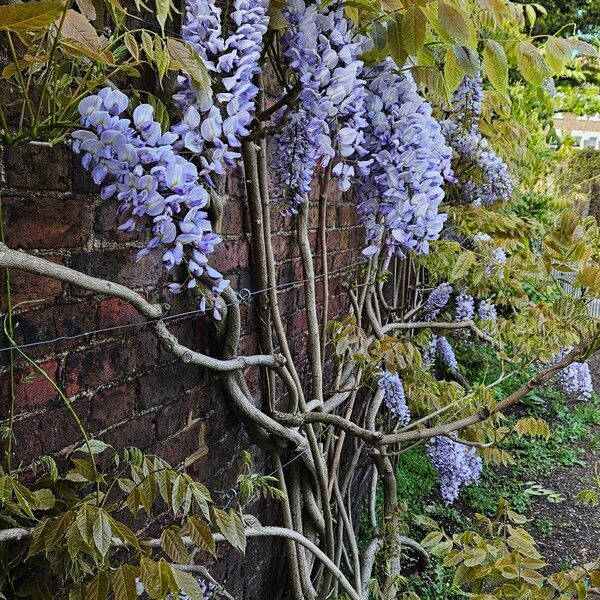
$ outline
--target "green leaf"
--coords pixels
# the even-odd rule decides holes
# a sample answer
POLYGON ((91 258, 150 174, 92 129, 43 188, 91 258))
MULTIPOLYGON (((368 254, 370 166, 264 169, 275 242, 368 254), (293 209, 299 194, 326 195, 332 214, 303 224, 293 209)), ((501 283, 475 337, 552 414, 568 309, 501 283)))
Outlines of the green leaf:
POLYGON ((160 540, 161 546, 164 551, 174 562, 186 564, 190 563, 190 558, 187 549, 184 544, 178 531, 173 528, 168 528, 163 531, 160 540))
POLYGON ((444 2, 438 2, 438 20, 445 33, 455 40, 460 42, 467 43, 470 39, 470 29, 464 15, 453 6, 444 2))
POLYGON ((215 507, 213 510, 214 522, 223 535, 233 547, 245 553, 246 539, 243 523, 238 513, 233 509, 229 509, 227 512, 215 507))
POLYGON ((162 40, 158 36, 154 38, 154 57, 158 72, 159 77, 159 81, 162 85, 162 81, 170 65, 170 58, 166 48, 162 40))
POLYGON ((422 48, 425 41, 427 21, 421 9, 417 6, 410 6, 403 16, 402 21, 401 28, 404 48, 408 54, 417 54, 422 48))
POLYGON ((169 588, 169 578, 163 576, 162 570, 160 569, 159 564, 146 557, 143 557, 140 562, 140 578, 144 586, 146 592, 155 600, 163 600, 169 588))
POLYGON ((169 16, 173 8, 171 0, 156 0, 155 4, 156 6, 156 17, 159 24, 164 35, 164 27, 169 16))
MULTIPOLYGON (((99 454, 107 449, 112 447, 101 440, 94 439, 90 439, 88 443, 85 443, 78 447, 76 451, 87 454, 91 451, 92 454, 99 454)), ((125 34, 128 35, 132 37, 130 34, 125 34)))
POLYGON ((99 510, 93 525, 93 537, 95 545, 102 557, 105 557, 110 547, 112 532, 111 524, 108 516, 103 510, 99 510))
POLYGON ((374 44, 375 50, 382 50, 385 48, 387 41, 387 31, 384 25, 380 21, 375 21, 372 26, 370 34, 374 44))
POLYGON ((483 51, 483 69, 485 74, 494 88, 501 92, 506 93, 508 84, 508 61, 503 47, 497 42, 493 40, 488 40, 483 51))
POLYGON ((112 583, 114 595, 114 600, 137 600, 136 584, 137 570, 130 565, 121 565, 117 570, 112 573, 112 583))
POLYGON ((524 78, 535 85, 541 85, 544 80, 551 75, 550 69, 535 46, 524 40, 518 43, 517 54, 517 62, 520 70, 524 78))
POLYGON ((74 471, 83 478, 87 481, 94 482, 103 482, 104 478, 102 474, 96 470, 96 468, 89 462, 85 460, 81 459, 73 459, 74 471))
POLYGON ((114 535, 124 542, 135 548, 140 548, 139 540, 133 531, 128 527, 124 524, 108 516, 114 535))
POLYGON ((466 275, 470 269, 476 262, 476 258, 474 253, 470 251, 466 251, 459 255, 455 263, 451 273, 450 280, 453 281, 460 279, 466 275))
POLYGON ((194 544, 199 548, 208 552, 216 557, 216 543, 212 533, 207 523, 196 517, 188 517, 187 522, 189 529, 190 536, 194 544))
POLYGON ((472 78, 477 77, 481 66, 477 53, 467 46, 453 45, 452 50, 458 63, 466 75, 472 78))
POLYGON ((174 38, 167 37, 167 48, 172 59, 171 66, 172 69, 180 69, 191 77, 195 85, 196 89, 204 89, 210 87, 210 77, 203 59, 191 45, 174 38))
POLYGON ((198 583, 193 575, 190 573, 182 571, 176 568, 172 568, 172 574, 179 589, 185 593, 191 600, 203 600, 203 595, 198 583))
POLYGON ((38 2, 30 2, 0 6, 0 30, 16 32, 23 32, 44 30, 48 27, 60 16, 64 9, 64 5, 62 1, 43 0, 38 2))
POLYGON ((593 46, 589 43, 579 39, 575 37, 569 37, 568 40, 574 50, 580 55, 590 57, 598 57, 598 50, 593 46))
POLYGON ((35 509, 38 510, 48 510, 54 507, 56 499, 52 491, 48 489, 35 490, 34 495, 36 500, 35 509))
POLYGON ((403 43, 402 30, 402 18, 401 14, 397 13, 388 25, 387 34, 387 42, 390 54, 399 69, 402 67, 408 55, 403 43))
POLYGON ((109 589, 109 575, 105 572, 99 572, 86 587, 85 596, 85 600, 106 600, 109 589))

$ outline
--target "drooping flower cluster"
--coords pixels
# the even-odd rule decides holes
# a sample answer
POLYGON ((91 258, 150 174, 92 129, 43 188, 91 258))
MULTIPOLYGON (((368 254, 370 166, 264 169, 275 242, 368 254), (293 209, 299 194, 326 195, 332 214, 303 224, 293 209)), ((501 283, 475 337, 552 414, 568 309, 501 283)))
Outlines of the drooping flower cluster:
POLYGON ((439 357, 443 364, 451 371, 458 371, 459 365, 453 348, 445 336, 433 335, 421 352, 424 367, 428 368, 432 367, 435 361, 436 357, 439 357))
POLYGON ((173 97, 184 113, 183 121, 172 128, 181 136, 185 148, 199 155, 202 168, 201 174, 210 180, 210 173, 224 174, 224 167, 233 165, 240 156, 238 150, 241 144, 241 139, 249 134, 248 128, 253 117, 258 89, 252 79, 261 71, 260 60, 264 35, 268 29, 267 0, 234 0, 232 10, 228 15, 228 23, 222 23, 222 11, 213 0, 186 0, 186 19, 183 29, 183 39, 191 44, 201 57, 212 76, 218 78, 220 91, 213 96, 210 89, 197 87, 188 74, 180 76, 181 91, 173 97), (223 32, 231 32, 226 39, 223 32))
POLYGON ((479 305, 478 310, 478 315, 480 319, 485 320, 489 320, 493 321, 497 320, 497 312, 496 308, 494 304, 488 300, 482 300, 479 305))
POLYGON ((475 448, 464 445, 446 437, 437 436, 428 444, 427 453, 432 463, 440 475, 440 492, 446 505, 451 505, 458 497, 462 486, 479 482, 483 465, 482 460, 477 454, 475 448))
POLYGON ((331 171, 341 190, 347 191, 355 174, 365 168, 364 158, 366 154, 363 144, 365 83, 360 77, 363 63, 357 58, 366 48, 367 39, 355 33, 349 20, 345 18, 342 3, 322 7, 299 0, 293 0, 283 13, 291 25, 283 36, 284 55, 292 72, 299 78, 298 109, 289 117, 283 108, 274 117, 281 130, 274 137, 276 152, 273 168, 274 200, 286 200, 289 205, 288 212, 296 213, 295 205, 304 204, 316 166, 326 166, 335 159, 340 159, 331 171), (301 129, 299 123, 305 124, 301 129))
MULTIPOLYGON (((478 124, 481 113, 481 107, 483 96, 481 75, 476 78, 465 78, 453 96, 454 114, 441 122, 442 132, 454 150, 455 158, 469 175, 459 182, 459 191, 462 201, 480 205, 490 204, 497 201, 506 201, 511 197, 513 190, 512 180, 507 165, 492 149, 487 139, 482 137, 478 124)), ((457 174, 461 170, 457 167, 457 174)))
POLYGON ((452 286, 448 283, 443 283, 437 286, 430 294, 424 304, 423 311, 423 315, 426 320, 434 320, 449 302, 452 291, 452 286))
MULTIPOLYGON (((589 366, 586 362, 575 361, 560 371, 557 375, 557 380, 562 390, 568 395, 573 398, 581 398, 589 400, 593 391, 593 386, 591 374, 589 366)), ((566 348, 559 354, 553 362, 555 363, 559 361, 570 352, 572 348, 566 348)))
POLYGON ((367 233, 368 248, 364 252, 372 255, 382 243, 387 247, 388 253, 403 256, 406 251, 428 253, 429 241, 438 239, 447 216, 438 211, 444 196, 443 181, 455 181, 451 168, 451 149, 447 146, 438 123, 432 116, 432 108, 419 94, 411 74, 402 74, 392 59, 388 57, 380 66, 366 71, 365 76, 369 81, 366 103, 368 124, 365 133, 365 148, 372 159, 368 174, 361 176, 358 192, 358 211, 367 233))
POLYGON ((455 302, 456 304, 456 310, 455 317, 457 322, 463 322, 472 320, 475 313, 475 304, 473 296, 472 296, 463 290, 456 298, 455 302))
MULTIPOLYGON (((95 183, 102 186, 101 196, 104 200, 116 196, 119 203, 118 213, 125 220, 118 229, 130 233, 149 226, 154 236, 138 254, 138 260, 156 248, 162 251, 162 264, 168 271, 185 262, 189 275, 185 283, 189 287, 195 287, 198 278, 206 275, 213 280, 213 292, 217 296, 228 283, 219 272, 209 266, 209 256, 220 241, 220 237, 213 233, 207 214, 204 210, 209 198, 207 190, 200 182, 197 167, 174 149, 179 136, 173 132, 162 133, 160 124, 153 119, 153 108, 146 104, 139 105, 133 112, 133 120, 120 117, 129 105, 127 97, 118 90, 107 88, 82 100, 79 105, 82 125, 88 129, 73 132, 73 151, 82 154, 82 165, 89 171, 95 183)), ((178 292, 182 284, 171 284, 171 291, 178 292)))
POLYGON ((387 371, 382 371, 378 376, 378 386, 384 392, 383 400, 387 410, 393 418, 397 419, 403 425, 407 424, 410 420, 410 411, 407 405, 406 400, 405 393, 402 381, 398 375, 387 371))

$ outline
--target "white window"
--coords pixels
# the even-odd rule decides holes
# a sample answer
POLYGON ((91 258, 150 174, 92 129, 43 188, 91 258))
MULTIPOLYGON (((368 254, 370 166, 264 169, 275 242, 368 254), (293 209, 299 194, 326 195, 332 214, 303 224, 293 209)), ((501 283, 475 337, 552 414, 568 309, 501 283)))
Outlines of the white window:
POLYGON ((585 148, 596 149, 598 138, 595 136, 590 136, 585 140, 584 145, 585 148))
POLYGON ((573 135, 573 143, 574 147, 581 148, 582 138, 580 135, 573 135))

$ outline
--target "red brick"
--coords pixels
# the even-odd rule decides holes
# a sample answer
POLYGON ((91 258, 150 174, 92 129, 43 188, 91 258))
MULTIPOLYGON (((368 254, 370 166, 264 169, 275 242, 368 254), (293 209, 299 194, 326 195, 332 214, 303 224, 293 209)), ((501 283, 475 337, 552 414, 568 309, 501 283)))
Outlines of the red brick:
POLYGON ((100 436, 102 440, 111 445, 117 450, 121 450, 126 447, 134 446, 144 451, 148 451, 152 446, 154 439, 155 426, 154 421, 154 415, 148 414, 135 417, 123 424, 119 425, 100 436))
MULTIPOLYGON (((32 367, 17 371, 14 378, 15 386, 15 415, 41 408, 50 403, 57 397, 56 389, 41 373, 32 367)), ((2 404, 0 413, 4 419, 8 416, 9 409, 10 383, 8 374, 4 374, 2 385, 2 395, 5 400, 2 404)), ((43 362, 40 366, 53 381, 57 381, 58 364, 56 360, 43 362)))
POLYGON ((239 202, 228 200, 225 204, 223 218, 222 216, 221 234, 228 235, 238 235, 244 231, 244 213, 247 209, 239 202))
POLYGON ((249 246, 245 239, 238 238, 233 240, 226 240, 220 243, 216 248, 211 260, 212 266, 224 274, 242 268, 247 267, 249 263, 249 246))
MULTIPOLYGON (((10 273, 12 302, 14 306, 22 302, 35 301, 35 307, 45 303, 51 303, 57 299, 61 294, 63 290, 63 286, 61 282, 55 279, 36 274, 18 270, 12 269, 10 273)), ((45 259, 60 264, 64 263, 62 257, 56 256, 44 256, 45 259)), ((6 296, 3 292, 0 297, 0 310, 6 310, 6 296)), ((0 279, 2 289, 5 289, 5 275, 3 270, 0 279)))
POLYGON ((6 222, 5 227, 7 244, 11 247, 28 248, 70 248, 82 246, 86 243, 90 236, 93 213, 89 204, 73 196, 61 197, 29 198, 25 197, 7 197, 3 199, 6 222))
POLYGON ((90 402, 89 421, 89 425, 91 432, 99 431, 128 418, 134 416, 135 405, 137 394, 137 387, 136 382, 131 382, 116 386, 99 390, 92 395, 90 402))
POLYGON ((129 339, 120 340, 96 346, 86 350, 70 354, 65 364, 66 388, 70 394, 93 387, 119 380, 133 372, 149 368, 154 365, 158 356, 157 340, 148 332, 143 332, 129 339))

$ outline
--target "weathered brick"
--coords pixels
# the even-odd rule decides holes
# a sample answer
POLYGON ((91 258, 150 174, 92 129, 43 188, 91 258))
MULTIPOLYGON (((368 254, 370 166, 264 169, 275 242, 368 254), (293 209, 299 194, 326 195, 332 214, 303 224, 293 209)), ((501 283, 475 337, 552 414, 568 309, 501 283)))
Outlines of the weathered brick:
POLYGON ((108 431, 101 436, 102 440, 119 449, 131 446, 139 448, 143 451, 147 451, 152 447, 154 440, 155 425, 153 414, 146 414, 148 415, 136 416, 127 422, 108 431))
POLYGON ((7 185, 11 187, 40 190, 44 191, 48 190, 69 191, 71 179, 71 150, 63 145, 58 145, 51 148, 33 145, 24 144, 19 146, 9 146, 5 148, 4 156, 7 185))
POLYGON ((244 227, 245 219, 244 221, 245 208, 241 203, 229 199, 225 204, 220 233, 226 235, 238 235, 245 230, 244 227))
POLYGON ((141 377, 139 381, 140 387, 140 393, 138 405, 138 409, 142 411, 181 397, 188 391, 200 383, 204 375, 204 369, 190 364, 185 364, 179 361, 161 367, 141 377))
POLYGON ((92 394, 90 401, 89 424, 91 432, 96 432, 134 416, 135 406, 138 391, 136 382, 129 382, 117 386, 101 389, 92 394))
MULTIPOLYGON (((71 267, 84 273, 134 288, 159 285, 163 272, 160 253, 152 252, 137 263, 135 257, 138 251, 134 249, 117 249, 101 251, 75 253, 72 257, 71 267)), ((75 290, 76 295, 84 292, 75 290)))
MULTIPOLYGON (((17 415, 50 405, 57 396, 56 389, 48 379, 36 369, 30 367, 15 372, 14 381, 15 400, 14 405, 14 414, 17 415)), ((0 418, 8 418, 10 391, 10 379, 7 372, 2 379, 2 396, 5 400, 0 407, 0 418)), ((40 368, 44 370, 52 380, 57 380, 58 364, 56 360, 40 363, 40 368)))
POLYGON ((73 196, 59 197, 47 196, 42 198, 30 197, 7 197, 3 199, 5 216, 6 242, 10 247, 21 248, 73 248, 85 245, 90 236, 93 212, 88 202, 73 196))
POLYGON ((155 363, 158 356, 158 350, 157 341, 151 333, 144 332, 130 338, 99 345, 88 349, 72 353, 67 358, 65 366, 66 380, 66 388, 70 394, 103 384, 118 381, 133 372, 149 368, 155 363))
MULTIPOLYGON (((51 303, 60 297, 63 290, 63 285, 60 281, 40 275, 14 269, 10 272, 11 292, 12 302, 15 306, 23 302, 35 302, 35 306, 39 306, 43 303, 51 303)), ((60 264, 64 263, 62 257, 58 256, 44 256, 45 259, 60 264)), ((6 294, 0 294, 0 310, 6 310, 6 294)), ((4 270, 0 276, 0 285, 4 290, 6 283, 4 270)))

